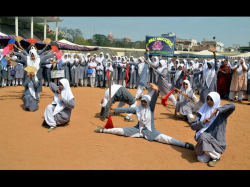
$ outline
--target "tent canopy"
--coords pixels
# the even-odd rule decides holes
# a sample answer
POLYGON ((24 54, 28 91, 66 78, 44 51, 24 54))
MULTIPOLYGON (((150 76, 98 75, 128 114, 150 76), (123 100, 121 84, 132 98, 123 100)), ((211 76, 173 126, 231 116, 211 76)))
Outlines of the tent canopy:
POLYGON ((92 51, 100 49, 97 47, 92 48, 81 45, 78 45, 64 39, 60 40, 55 42, 59 45, 60 50, 61 49, 67 49, 72 50, 87 51, 92 51))
MULTIPOLYGON (((82 45, 78 45, 68 41, 64 39, 63 40, 55 41, 59 46, 59 49, 65 50, 69 50, 84 51, 94 51, 100 49, 97 47, 87 47, 82 45)), ((3 36, 5 35, 0 35, 0 39, 12 39, 16 37, 15 35, 9 35, 3 36)), ((42 44, 42 47, 44 47, 46 43, 42 41, 38 41, 34 43, 38 44, 42 44)), ((24 38, 20 41, 22 42, 29 43, 28 41, 29 40, 24 38)), ((51 44, 48 45, 51 46, 51 44)))
MULTIPOLYGON (((190 54, 190 57, 203 58, 213 58, 214 57, 213 53, 207 50, 202 50, 204 51, 195 52, 190 54)), ((217 53, 216 52, 216 57, 219 58, 225 58, 225 55, 221 55, 217 53)))
POLYGON ((248 53, 243 53, 238 55, 232 56, 227 56, 228 59, 238 59, 242 58, 245 59, 249 59, 250 61, 250 52, 246 52, 248 53))
POLYGON ((1 32, 0 31, 0 36, 7 36, 7 35, 1 32))

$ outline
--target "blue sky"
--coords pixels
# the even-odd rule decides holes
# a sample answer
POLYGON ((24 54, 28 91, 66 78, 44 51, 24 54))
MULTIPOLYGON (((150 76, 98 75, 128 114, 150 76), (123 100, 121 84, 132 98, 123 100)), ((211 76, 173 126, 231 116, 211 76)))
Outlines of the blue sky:
MULTIPOLYGON (((117 16, 109 17, 63 17, 59 16, 63 21, 58 23, 58 27, 63 27, 81 30, 85 39, 89 39, 95 34, 102 34, 107 36, 111 32, 115 37, 120 39, 126 36, 131 38, 132 41, 145 40, 146 35, 155 36, 161 36, 161 34, 165 34, 170 32, 174 32, 178 38, 185 39, 194 39, 200 42, 205 38, 207 40, 213 40, 213 37, 216 37, 216 41, 224 43, 224 47, 232 47, 232 45, 237 44, 244 46, 248 46, 250 41, 250 17, 186 17, 137 17, 121 17, 117 16)), ((55 23, 49 23, 50 29, 55 29, 55 23)))

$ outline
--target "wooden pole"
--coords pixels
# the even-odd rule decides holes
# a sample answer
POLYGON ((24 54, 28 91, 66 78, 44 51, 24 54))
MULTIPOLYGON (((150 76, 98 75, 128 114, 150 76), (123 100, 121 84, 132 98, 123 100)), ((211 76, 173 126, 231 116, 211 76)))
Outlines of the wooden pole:
MULTIPOLYGON (((108 83, 109 91, 109 97, 110 107, 112 106, 111 97, 111 83, 112 79, 111 81, 113 72, 109 72, 110 76, 108 83)), ((108 111, 109 115, 110 113, 110 109, 108 111)))

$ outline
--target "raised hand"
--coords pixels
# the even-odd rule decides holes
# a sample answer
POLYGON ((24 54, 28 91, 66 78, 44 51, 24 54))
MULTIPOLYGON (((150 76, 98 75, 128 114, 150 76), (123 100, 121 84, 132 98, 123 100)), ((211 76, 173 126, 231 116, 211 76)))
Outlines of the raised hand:
POLYGON ((154 85, 156 84, 151 83, 150 84, 153 90, 154 89, 157 93, 158 91, 158 86, 154 85))
POLYGON ((207 50, 211 52, 216 52, 217 51, 215 47, 211 47, 207 50))

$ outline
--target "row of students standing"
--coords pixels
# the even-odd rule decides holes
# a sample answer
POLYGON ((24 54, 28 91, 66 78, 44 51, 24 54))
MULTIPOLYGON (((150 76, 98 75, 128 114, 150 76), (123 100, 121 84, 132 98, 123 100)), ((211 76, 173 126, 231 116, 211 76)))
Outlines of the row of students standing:
MULTIPOLYGON (((92 57, 89 52, 85 55, 81 53, 64 53, 62 59, 62 65, 60 69, 64 69, 65 77, 71 84, 71 86, 81 86, 102 87, 108 88, 106 70, 108 69, 113 72, 113 76, 111 78, 113 84, 118 84, 133 89, 143 90, 148 88, 149 83, 156 83, 159 77, 150 66, 147 67, 146 74, 146 85, 142 88, 138 85, 139 69, 139 60, 135 61, 133 56, 128 57, 124 56, 110 56, 108 53, 104 55, 102 52, 98 56, 95 53, 92 57), (127 68, 129 68, 128 83, 126 79, 126 74, 127 68)), ((211 74, 213 76, 217 76, 217 87, 216 89, 222 98, 229 98, 231 101, 237 94, 239 103, 243 99, 247 100, 250 95, 248 89, 247 82, 250 76, 248 75, 249 69, 249 65, 244 62, 235 61, 231 63, 226 59, 218 60, 214 64, 214 68, 218 68, 216 72, 211 74), (241 83, 242 87, 235 83, 236 79, 246 80, 241 83), (238 65, 239 67, 235 73, 233 71, 238 65), (242 69, 242 66, 247 67, 242 69), (241 76, 236 76, 237 73, 241 76)), ((205 59, 201 62, 196 58, 188 62, 187 59, 179 60, 175 56, 166 60, 161 59, 155 55, 151 60, 148 56, 149 63, 156 69, 163 69, 165 65, 168 71, 165 78, 167 82, 180 89, 181 82, 185 76, 189 81, 194 93, 196 94, 200 94, 205 81, 202 74, 197 72, 207 71, 209 62, 205 59)), ((18 63, 14 68, 9 63, 6 67, 2 67, 1 74, 2 79, 1 82, 2 86, 21 85, 24 81, 24 74, 23 69, 24 67, 22 63, 18 63), (12 69, 14 69, 16 73, 12 75, 12 69)), ((55 54, 50 58, 46 58, 46 62, 56 61, 57 65, 48 63, 41 68, 43 83, 46 87, 52 81, 58 84, 58 79, 51 79, 51 71, 58 69, 58 60, 55 54)), ((26 56, 22 48, 21 52, 10 54, 9 56, 15 59, 20 59, 23 57, 19 54, 26 56)), ((42 57, 45 53, 38 52, 42 57)), ((142 97, 142 92, 138 97, 142 97)), ((174 104, 176 102, 172 99, 174 104)))
MULTIPOLYGON (((22 64, 21 63, 17 63, 16 66, 12 66, 10 62, 9 61, 5 67, 3 67, 0 63, 0 87, 11 86, 21 86, 23 82, 24 70, 24 68, 22 64)), ((18 59, 16 58, 18 57, 12 54, 7 54, 6 56, 14 59, 18 59)), ((0 49, 0 59, 1 61, 3 57, 2 52, 4 50, 0 49)))

